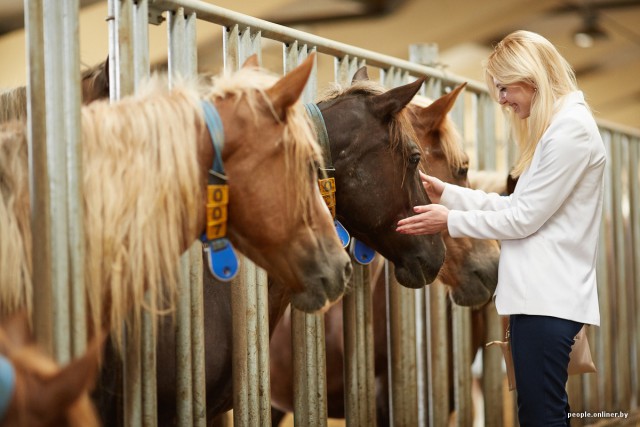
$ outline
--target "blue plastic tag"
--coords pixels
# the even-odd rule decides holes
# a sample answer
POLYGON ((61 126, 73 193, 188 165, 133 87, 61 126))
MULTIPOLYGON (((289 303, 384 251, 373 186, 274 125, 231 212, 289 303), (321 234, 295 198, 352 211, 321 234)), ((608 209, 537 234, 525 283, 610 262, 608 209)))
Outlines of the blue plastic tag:
POLYGON ((204 250, 206 250, 209 269, 212 275, 217 279, 221 281, 231 281, 237 274, 239 267, 239 263, 231 242, 225 238, 220 238, 212 241, 207 245, 205 245, 204 250))
POLYGON ((4 356, 0 355, 0 421, 2 420, 9 406, 15 391, 15 371, 10 361, 4 356))
POLYGON ((355 261, 362 265, 367 265, 371 263, 375 257, 376 251, 357 239, 353 238, 351 243, 350 250, 352 256, 355 261))
POLYGON ((350 241, 350 236, 348 232, 344 226, 337 220, 334 220, 334 224, 339 238, 342 244, 343 248, 345 248, 349 245, 350 241))

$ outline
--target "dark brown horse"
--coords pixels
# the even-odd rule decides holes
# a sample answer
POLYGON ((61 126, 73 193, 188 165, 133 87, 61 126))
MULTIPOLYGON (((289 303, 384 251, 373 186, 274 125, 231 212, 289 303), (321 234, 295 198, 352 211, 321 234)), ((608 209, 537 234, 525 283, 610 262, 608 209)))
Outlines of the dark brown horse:
MULTIPOLYGON (((409 106, 411 121, 417 136, 417 140, 425 154, 423 166, 429 174, 458 185, 467 186, 468 157, 462 150, 460 135, 448 115, 464 85, 461 85, 448 94, 443 96, 434 102, 416 97, 409 106)), ((439 278, 448 285, 452 300, 461 305, 472 306, 482 304, 488 300, 494 291, 497 281, 498 246, 496 242, 471 239, 454 239, 443 233, 448 252, 439 278)), ((271 343, 272 413, 273 425, 278 425, 285 412, 292 412, 293 406, 290 319, 287 313, 274 332, 271 343)), ((344 418, 343 347, 343 313, 341 304, 336 304, 325 315, 325 334, 327 365, 327 386, 328 416, 334 418, 344 418)), ((380 425, 388 425, 387 368, 386 300, 383 274, 373 274, 374 282, 372 291, 373 307, 374 353, 375 373, 378 383, 378 416, 380 425)), ((367 79, 363 73, 355 77, 367 79)))
MULTIPOLYGON (((439 236, 410 239, 392 232, 397 220, 410 213, 412 204, 429 202, 419 181, 417 170, 420 151, 404 108, 419 89, 420 81, 387 92, 372 84, 357 85, 344 91, 333 91, 327 100, 319 103, 329 136, 336 177, 338 217, 348 227, 352 234, 374 248, 393 257, 400 267, 402 281, 410 286, 418 287, 434 280, 444 259, 444 246, 439 236), (375 194, 374 206, 368 195, 371 191, 375 194)), ((207 415, 208 421, 232 408, 233 401, 232 378, 232 336, 231 291, 228 284, 217 282, 205 271, 204 284, 207 415)), ((173 333, 163 335, 158 356, 158 421, 164 425, 172 425, 175 415, 175 347, 173 333)), ((290 294, 279 280, 269 280, 269 325, 271 332, 290 302, 290 294)))

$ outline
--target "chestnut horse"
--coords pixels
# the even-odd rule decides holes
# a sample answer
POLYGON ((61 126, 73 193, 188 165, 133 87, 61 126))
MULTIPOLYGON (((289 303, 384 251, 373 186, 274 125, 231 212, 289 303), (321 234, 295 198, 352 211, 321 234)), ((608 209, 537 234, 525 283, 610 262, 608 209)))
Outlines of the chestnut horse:
MULTIPOLYGON (((205 225, 205 187, 214 156, 212 140, 205 124, 201 100, 206 99, 217 107, 224 130, 224 145, 221 154, 229 182, 229 204, 228 237, 238 248, 290 288, 294 305, 305 311, 317 310, 341 296, 351 268, 317 188, 313 166, 321 160, 312 131, 297 101, 307 81, 313 63, 309 60, 280 80, 252 68, 201 85, 186 82, 168 90, 162 78, 153 79, 139 94, 111 104, 100 100, 82 108, 86 266, 85 279, 91 330, 97 331, 108 325, 116 340, 120 337, 122 321, 132 308, 149 307, 152 312, 172 306, 176 293, 179 257, 203 232, 205 225), (270 191, 273 185, 280 191, 270 191)), ((5 315, 31 305, 31 240, 26 131, 22 122, 11 122, 0 129, 0 235, 0 307, 5 315)))
MULTIPOLYGON (((418 177, 416 156, 420 155, 408 117, 403 109, 419 89, 421 81, 386 92, 373 85, 362 84, 345 91, 332 90, 331 99, 319 103, 329 135, 336 173, 339 217, 355 236, 371 246, 392 256, 405 271, 406 283, 412 286, 422 286, 435 278, 444 258, 444 247, 440 237, 407 238, 390 232, 397 219, 407 215, 413 203, 429 203, 418 177), (372 198, 364 196, 374 190, 377 198, 375 210, 370 206, 354 206, 354 201, 365 201, 372 198)), ((204 275, 204 313, 207 413, 208 423, 233 407, 231 290, 228 285, 217 281, 205 270, 204 275)), ((175 339, 170 328, 164 327, 170 332, 159 337, 157 367, 159 423, 171 425, 175 417, 175 339)), ((289 285, 274 275, 269 282, 269 325, 271 333, 291 299, 289 285)), ((117 425, 119 421, 110 419, 111 425, 117 425)), ((111 411, 105 415, 113 416, 113 405, 111 411)), ((326 206, 317 208, 326 212, 326 206)))
MULTIPOLYGON (((83 104, 88 104, 99 99, 104 99, 109 97, 109 66, 107 60, 83 71, 81 75, 82 97, 83 104)), ((19 86, 0 93, 0 124, 14 120, 22 120, 26 118, 27 112, 27 95, 25 86, 19 86)))
POLYGON ((28 320, 25 313, 7 317, 0 326, 0 427, 96 427, 100 425, 94 408, 89 398, 88 390, 93 386, 98 370, 102 339, 98 338, 90 345, 84 355, 61 368, 35 345, 29 332, 28 320))
MULTIPOLYGON (((463 84, 434 102, 416 96, 408 107, 413 128, 417 136, 417 140, 425 155, 422 165, 428 173, 448 182, 467 187, 468 158, 462 149, 461 137, 448 115, 464 85, 463 84)), ((447 249, 447 255, 439 278, 447 284, 453 301, 461 305, 473 306, 485 303, 493 293, 497 282, 497 264, 499 253, 497 243, 489 241, 470 239, 454 239, 443 233, 447 249)), ((272 424, 277 426, 285 413, 293 410, 293 391, 291 353, 290 316, 285 315, 282 322, 276 326, 271 343, 272 424)), ((327 396, 328 416, 334 418, 344 418, 343 347, 343 313, 341 304, 336 304, 325 315, 325 327, 327 367, 327 396)), ((387 369, 386 300, 383 275, 374 273, 372 294, 374 315, 373 319, 375 375, 378 383, 378 418, 380 425, 388 425, 387 369)), ((354 79, 367 79, 366 73, 360 69, 354 79)))

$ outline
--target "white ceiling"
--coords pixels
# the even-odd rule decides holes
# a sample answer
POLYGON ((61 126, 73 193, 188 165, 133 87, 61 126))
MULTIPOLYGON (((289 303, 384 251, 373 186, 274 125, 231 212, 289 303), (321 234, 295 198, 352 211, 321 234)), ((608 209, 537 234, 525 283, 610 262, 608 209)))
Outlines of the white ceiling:
MULTIPOLYGON (((210 0, 209 2, 244 13, 293 25, 320 36, 402 58, 408 58, 408 46, 413 43, 432 42, 439 44, 440 62, 451 72, 481 81, 481 61, 487 56, 493 43, 515 29, 525 29, 535 31, 545 36, 557 46, 577 71, 579 83, 598 117, 618 123, 640 129, 640 0, 508 0, 306 0, 210 0), (578 48, 572 41, 572 32, 582 25, 581 11, 587 6, 598 12, 600 26, 609 34, 608 39, 599 41, 593 48, 578 48), (390 14, 355 18, 349 17, 367 9, 357 2, 377 5, 390 4, 394 10, 390 14), (331 19, 333 15, 343 15, 342 19, 331 19)), ((95 48, 82 48, 83 60, 88 63, 95 61, 85 52, 98 50, 97 59, 106 56, 106 0, 80 0, 85 7, 81 14, 81 43, 93 43, 82 30, 83 26, 96 37, 95 48)), ((22 10, 24 0, 0 0, 0 54, 9 43, 4 40, 14 38, 21 32, 22 10), (2 35, 9 30, 15 31, 2 35)), ((219 35, 211 36, 211 40, 198 42, 202 51, 220 45, 219 35)), ((0 71, 0 87, 5 85, 0 71)), ((10 66, 5 62, 2 68, 10 66)))

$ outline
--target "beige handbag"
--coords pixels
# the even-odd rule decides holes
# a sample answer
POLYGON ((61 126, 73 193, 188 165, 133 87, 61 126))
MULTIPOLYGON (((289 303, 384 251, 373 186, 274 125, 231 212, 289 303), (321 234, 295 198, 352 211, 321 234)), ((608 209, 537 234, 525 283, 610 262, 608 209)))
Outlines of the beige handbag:
MULTIPOLYGON (((568 367, 568 374, 571 375, 597 372, 596 368, 591 356, 590 348, 586 333, 586 325, 584 325, 575 337, 570 355, 570 359, 568 367)), ((505 341, 493 341, 486 344, 486 348, 492 345, 498 345, 502 350, 505 362, 509 388, 510 392, 516 388, 515 376, 510 344, 510 332, 507 328, 505 341)))

